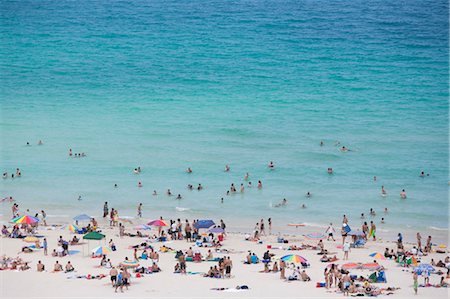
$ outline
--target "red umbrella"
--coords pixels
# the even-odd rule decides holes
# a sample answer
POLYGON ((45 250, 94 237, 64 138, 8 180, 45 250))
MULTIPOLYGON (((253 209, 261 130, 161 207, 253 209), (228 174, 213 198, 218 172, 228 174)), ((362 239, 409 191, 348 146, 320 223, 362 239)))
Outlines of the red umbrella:
POLYGON ((147 223, 147 225, 154 226, 168 226, 168 225, 164 220, 156 219, 158 220, 154 220, 147 223))

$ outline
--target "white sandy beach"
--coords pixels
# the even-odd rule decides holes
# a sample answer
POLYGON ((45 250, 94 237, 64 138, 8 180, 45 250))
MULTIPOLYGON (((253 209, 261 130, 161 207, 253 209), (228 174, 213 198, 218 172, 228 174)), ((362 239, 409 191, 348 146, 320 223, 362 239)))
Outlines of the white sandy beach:
MULTIPOLYGON (((207 298, 212 297, 235 298, 288 298, 309 297, 318 298, 325 297, 330 298, 343 297, 343 294, 335 289, 316 288, 316 283, 324 281, 323 270, 330 263, 320 263, 316 250, 289 251, 285 249, 290 245, 310 244, 315 245, 318 241, 306 240, 301 234, 308 230, 302 228, 296 236, 290 235, 284 237, 289 240, 288 244, 277 243, 277 237, 273 235, 262 238, 262 244, 244 240, 244 234, 229 233, 221 246, 231 252, 227 254, 214 253, 214 257, 230 256, 233 262, 232 278, 226 279, 206 278, 201 275, 189 275, 174 274, 173 269, 177 261, 174 253, 160 253, 160 273, 145 274, 140 278, 136 278, 132 275, 130 288, 122 293, 115 293, 110 283, 109 269, 99 268, 100 259, 89 257, 88 245, 91 249, 101 244, 105 244, 113 238, 118 250, 107 256, 116 266, 127 257, 133 260, 133 250, 128 247, 141 243, 146 239, 134 237, 120 238, 118 229, 109 227, 102 219, 100 225, 106 237, 104 241, 91 241, 82 245, 70 246, 69 250, 77 252, 68 256, 60 257, 44 256, 42 249, 29 253, 17 253, 27 244, 20 239, 2 238, 0 252, 10 257, 19 256, 32 267, 28 271, 8 270, 0 271, 1 298, 104 298, 114 297, 135 298, 153 297, 170 298, 207 298), (280 273, 262 273, 263 263, 251 265, 242 264, 249 249, 261 258, 268 245, 272 245, 270 252, 280 256, 292 253, 305 257, 312 266, 305 270, 311 278, 310 282, 295 281, 289 282, 280 279, 280 273), (56 259, 64 266, 70 260, 77 272, 69 274, 51 272, 56 259), (89 275, 108 275, 102 280, 81 278, 77 279, 67 279, 76 275, 89 275), (36 264, 39 259, 46 265, 46 272, 40 274, 36 270, 36 264), (249 290, 233 290, 237 285, 247 285, 249 290), (223 287, 231 290, 222 291, 210 290, 223 287)), ((411 268, 407 269, 399 266, 392 260, 380 260, 379 263, 386 268, 387 283, 373 284, 379 288, 399 287, 390 298, 410 298, 414 296, 411 268)), ((364 248, 351 249, 348 262, 373 262, 369 254, 376 252, 383 253, 386 247, 395 250, 397 244, 387 241, 369 241, 364 248)), ((38 233, 48 239, 49 254, 57 245, 57 240, 61 234, 66 241, 74 236, 68 229, 45 227, 40 226, 38 233)), ((418 298, 448 298, 450 288, 419 287, 418 298)), ((348 261, 342 261, 342 249, 335 248, 342 243, 339 236, 335 242, 323 241, 331 256, 335 253, 339 259, 335 264, 342 265, 348 261)), ((200 263, 187 262, 187 272, 207 272, 210 267, 218 263, 205 261, 200 263)), ((180 240, 164 242, 165 245, 176 250, 186 250, 195 244, 180 240)), ((446 254, 433 253, 421 258, 422 263, 430 263, 432 257, 436 261, 445 259, 446 254)), ((352 270, 351 274, 367 276, 373 271, 365 270, 352 270)), ((430 284, 438 284, 442 275, 431 274, 430 284)), ((141 265, 150 266, 152 262, 140 260, 141 265)), ((157 251, 163 243, 151 244, 157 251)), ((206 254, 208 248, 200 248, 202 255, 206 254)), ((405 244, 405 250, 412 248, 413 244, 405 244)), ((128 224, 128 231, 132 231, 132 225, 128 224)), ((446 276, 446 269, 439 268, 446 276)), ((419 284, 423 283, 423 278, 419 277, 419 284)), ((293 271, 287 270, 286 276, 293 271)))

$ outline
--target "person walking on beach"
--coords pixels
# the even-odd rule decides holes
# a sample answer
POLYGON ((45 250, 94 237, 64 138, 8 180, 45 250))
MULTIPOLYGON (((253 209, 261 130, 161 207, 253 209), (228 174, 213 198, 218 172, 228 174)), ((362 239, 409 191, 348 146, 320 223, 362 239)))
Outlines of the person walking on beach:
POLYGON ((106 218, 108 215, 108 202, 106 202, 104 203, 103 212, 103 218, 106 218))
POLYGON ((334 242, 335 240, 333 234, 335 231, 334 227, 333 226, 331 222, 326 231, 327 237, 327 241, 329 241, 330 237, 334 242))
POLYGON ((285 274, 286 264, 284 260, 280 259, 280 266, 279 264, 280 272, 280 279, 284 280, 286 279, 285 274))
POLYGON ((41 210, 42 219, 44 226, 47 226, 46 219, 46 214, 44 210, 41 210))
POLYGON ((113 268, 110 271, 110 276, 112 287, 114 287, 116 285, 118 273, 117 269, 115 267, 111 267, 113 268))
POLYGON ((350 243, 347 241, 346 241, 343 246, 344 256, 343 260, 344 258, 344 260, 348 260, 348 256, 350 249, 350 243))
POLYGON ((371 237, 373 237, 373 241, 376 241, 376 226, 373 221, 369 222, 371 223, 370 231, 369 233, 369 237, 373 236, 371 237))
POLYGON ((182 274, 186 274, 186 261, 184 253, 181 251, 179 252, 181 253, 180 256, 179 255, 178 259, 180 266, 180 273, 182 274))
POLYGON ((43 245, 44 255, 47 255, 48 253, 48 245, 47 240, 45 237, 43 240, 43 245))
POLYGON ((416 296, 418 292, 418 276, 417 272, 413 272, 413 287, 415 294, 416 296))
POLYGON ((137 211, 137 216, 140 218, 142 218, 142 205, 144 204, 140 203, 138 206, 137 211))
POLYGON ((416 236, 417 240, 417 247, 420 251, 421 249, 421 240, 422 238, 419 232, 418 232, 416 236))
POLYGON ((266 235, 265 232, 265 228, 264 219, 261 219, 260 224, 260 234, 265 236, 266 235))
POLYGON ((272 219, 270 218, 268 218, 268 223, 269 231, 269 235, 273 234, 272 233, 272 219))

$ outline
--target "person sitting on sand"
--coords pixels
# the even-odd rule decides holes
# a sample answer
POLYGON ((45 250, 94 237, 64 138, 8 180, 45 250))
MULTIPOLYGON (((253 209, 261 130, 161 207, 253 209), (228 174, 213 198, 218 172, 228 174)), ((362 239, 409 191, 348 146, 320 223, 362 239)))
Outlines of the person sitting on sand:
POLYGON ((65 273, 72 272, 74 271, 74 268, 70 261, 68 261, 65 267, 66 271, 65 269, 65 273))
POLYGON ((247 256, 246 259, 246 264, 251 264, 252 262, 252 255, 250 251, 249 251, 247 256))
POLYGON ((27 262, 24 263, 24 264, 19 267, 20 272, 21 271, 25 271, 30 269, 30 268, 27 262))
POLYGON ((307 274, 305 270, 303 270, 300 275, 303 282, 304 281, 310 281, 311 279, 307 274))
POLYGON ((37 272, 43 272, 45 269, 44 263, 43 265, 42 262, 39 260, 37 264, 37 272))
POLYGON ((152 272, 152 273, 156 273, 161 271, 161 270, 157 264, 155 263, 153 263, 151 268, 152 272))
POLYGON ((22 248, 21 252, 26 253, 31 253, 34 251, 32 249, 26 246, 22 247, 22 248))
POLYGON ((64 271, 63 270, 61 263, 60 265, 58 261, 57 260, 54 266, 54 272, 64 271))
POLYGON ((70 245, 74 245, 78 244, 79 240, 77 237, 78 236, 74 236, 72 240, 70 241, 70 245))
POLYGON ((213 260, 214 258, 211 250, 208 250, 208 253, 206 257, 206 260, 213 260))
POLYGON ((324 254, 321 258, 320 261, 323 262, 330 262, 330 258, 326 256, 328 255, 324 254))

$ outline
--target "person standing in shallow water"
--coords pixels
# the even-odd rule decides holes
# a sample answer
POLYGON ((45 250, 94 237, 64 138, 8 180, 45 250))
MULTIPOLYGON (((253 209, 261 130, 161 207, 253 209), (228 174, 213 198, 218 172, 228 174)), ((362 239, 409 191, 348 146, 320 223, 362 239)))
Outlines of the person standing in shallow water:
POLYGON ((106 218, 108 215, 108 210, 109 212, 108 206, 108 202, 106 202, 104 203, 103 212, 103 218, 106 218))

